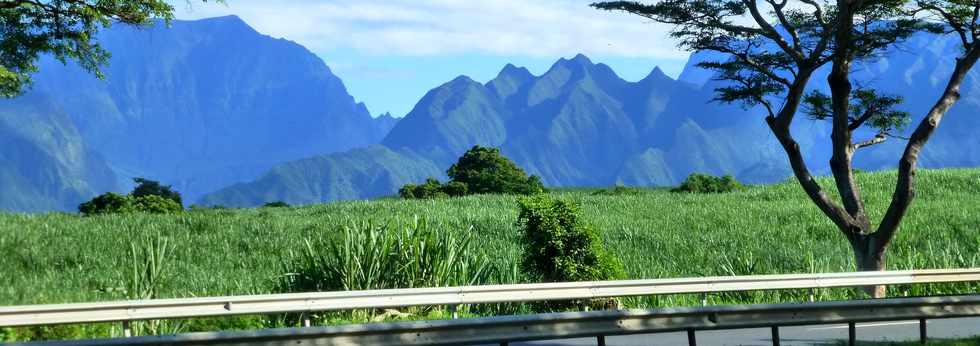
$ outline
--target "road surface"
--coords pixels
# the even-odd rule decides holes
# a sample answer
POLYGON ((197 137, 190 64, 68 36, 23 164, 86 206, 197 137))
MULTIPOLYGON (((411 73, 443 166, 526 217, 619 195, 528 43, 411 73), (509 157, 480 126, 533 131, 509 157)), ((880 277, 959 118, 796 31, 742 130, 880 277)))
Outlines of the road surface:
MULTIPOLYGON (((781 345, 801 346, 821 345, 847 339, 848 327, 844 325, 829 325, 786 327, 780 328, 781 345)), ((696 332, 698 346, 767 346, 772 345, 770 329, 755 329, 723 330, 696 332)), ((919 337, 918 321, 898 321, 894 322, 857 323, 856 333, 859 341, 917 341, 919 337)), ((962 338, 980 335, 980 318, 960 318, 956 319, 928 320, 928 337, 949 339, 962 338)), ((687 345, 687 334, 683 332, 620 336, 606 337, 607 346, 670 346, 687 345)), ((533 346, 575 346, 596 345, 596 338, 573 339, 514 343, 510 345, 533 346)))

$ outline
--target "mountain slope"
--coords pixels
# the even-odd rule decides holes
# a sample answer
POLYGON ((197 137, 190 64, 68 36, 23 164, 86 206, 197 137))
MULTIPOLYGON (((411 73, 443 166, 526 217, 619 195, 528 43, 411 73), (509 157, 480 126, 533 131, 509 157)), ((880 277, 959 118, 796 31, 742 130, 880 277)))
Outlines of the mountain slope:
POLYGON ((70 120, 53 102, 39 95, 32 95, 0 103, 0 163, 0 209, 23 212, 34 212, 56 210, 74 210, 78 204, 98 192, 118 189, 117 179, 105 161, 86 146, 70 120))
POLYGON ((391 126, 391 119, 373 120, 364 105, 356 102, 347 92, 343 84, 317 56, 298 44, 261 35, 235 16, 194 21, 175 21, 169 28, 159 23, 151 28, 114 27, 100 35, 100 41, 114 55, 105 69, 106 80, 98 80, 73 65, 65 66, 52 59, 43 59, 33 92, 47 94, 70 115, 86 143, 104 156, 124 176, 143 175, 172 184, 192 201, 201 195, 236 182, 251 180, 278 163, 377 143, 391 126))
POLYGON ((398 186, 423 180, 427 177, 440 175, 442 171, 429 161, 410 153, 398 153, 378 144, 361 149, 355 149, 347 152, 320 156, 279 165, 254 182, 234 185, 211 194, 202 199, 201 203, 207 205, 221 205, 233 207, 247 207, 275 201, 282 201, 292 204, 308 204, 314 201, 348 200, 373 198, 394 194, 392 188, 398 186))

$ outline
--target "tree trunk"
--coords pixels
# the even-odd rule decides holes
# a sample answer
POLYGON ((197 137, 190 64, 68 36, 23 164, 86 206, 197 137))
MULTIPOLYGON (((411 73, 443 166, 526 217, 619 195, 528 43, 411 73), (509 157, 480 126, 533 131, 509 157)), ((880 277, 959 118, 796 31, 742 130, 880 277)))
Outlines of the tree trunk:
MULTIPOLYGON (((886 252, 886 247, 880 246, 873 236, 867 235, 857 235, 851 242, 855 257, 855 263, 858 271, 884 271, 886 268, 885 256, 886 252)), ((886 285, 863 286, 863 290, 870 296, 874 298, 885 298, 886 294, 886 285)))

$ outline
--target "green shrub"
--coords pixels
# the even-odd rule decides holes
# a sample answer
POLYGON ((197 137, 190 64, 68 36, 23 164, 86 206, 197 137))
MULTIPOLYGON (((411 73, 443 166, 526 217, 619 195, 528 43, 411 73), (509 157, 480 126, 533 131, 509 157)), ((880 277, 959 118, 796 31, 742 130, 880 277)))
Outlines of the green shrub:
POLYGON ((399 194, 402 198, 411 199, 426 199, 446 197, 450 196, 443 191, 443 187, 439 181, 431 177, 426 179, 425 183, 419 185, 409 184, 404 186, 399 190, 399 194))
POLYGON ((582 220, 580 206, 570 201, 552 198, 545 195, 521 198, 518 202, 520 211, 517 223, 521 230, 521 238, 525 253, 522 263, 525 272, 546 282, 591 281, 617 279, 625 277, 623 266, 620 261, 605 250, 595 228, 582 220))
POLYGON ((134 182, 138 184, 130 194, 132 196, 137 198, 150 195, 157 196, 174 201, 177 204, 183 207, 181 194, 172 189, 169 185, 165 186, 156 181, 143 178, 133 178, 134 182))
POLYGON ((442 187, 442 192, 449 196, 455 197, 466 196, 469 192, 468 188, 466 184, 459 182, 453 181, 448 183, 442 187))
POLYGON ((135 178, 134 181, 138 184, 130 194, 122 195, 110 192, 96 197, 79 205, 78 209, 80 213, 86 216, 104 214, 114 214, 139 212, 163 214, 175 213, 183 211, 180 194, 172 190, 171 186, 163 186, 158 182, 141 178, 135 178))
POLYGON ((546 191, 538 176, 529 176, 519 167, 501 154, 499 149, 483 147, 477 145, 462 155, 457 162, 450 167, 447 173, 451 180, 444 185, 434 178, 429 178, 422 185, 408 184, 403 186, 399 191, 399 196, 406 199, 421 199, 464 196, 471 194, 513 194, 528 195, 540 193, 546 191))
POLYGON ((520 194, 527 195, 540 193, 545 190, 538 176, 529 176, 511 160, 503 156, 498 148, 490 148, 477 145, 472 148, 462 155, 455 164, 450 167, 447 173, 452 182, 458 182, 466 185, 470 194, 520 194))
POLYGON ((126 213, 135 211, 132 204, 132 199, 128 196, 121 195, 110 192, 98 196, 89 201, 80 204, 78 208, 79 212, 84 215, 96 215, 118 213, 126 213))
POLYGON ((128 196, 132 201, 133 211, 158 214, 169 214, 183 212, 183 207, 172 199, 168 199, 157 195, 143 195, 145 196, 136 197, 128 196))
POLYGON ((674 192, 703 193, 723 193, 736 191, 742 189, 743 186, 730 175, 726 175, 722 177, 717 177, 696 173, 692 173, 686 179, 679 187, 672 190, 674 192))
POLYGON ((273 202, 270 202, 263 205, 264 208, 287 208, 291 206, 287 203, 282 201, 277 201, 273 202))

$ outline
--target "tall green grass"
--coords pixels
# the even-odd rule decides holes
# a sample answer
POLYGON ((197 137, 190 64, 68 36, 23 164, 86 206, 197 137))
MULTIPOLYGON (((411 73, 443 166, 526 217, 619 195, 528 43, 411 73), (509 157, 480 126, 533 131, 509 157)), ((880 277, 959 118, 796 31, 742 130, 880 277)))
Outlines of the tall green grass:
MULTIPOLYGON (((58 213, 34 215, 0 214, 0 305, 82 302, 128 299, 133 266, 132 243, 142 244, 149 235, 164 237, 172 249, 167 251, 163 279, 154 285, 154 298, 276 293, 283 289, 284 275, 298 273, 302 263, 325 268, 346 262, 346 273, 369 276, 379 271, 345 256, 347 252, 380 259, 379 266, 393 267, 381 254, 371 254, 370 237, 381 243, 412 237, 415 220, 424 218, 428 246, 398 251, 429 254, 439 242, 467 242, 464 253, 438 255, 486 259, 486 264, 468 264, 480 283, 510 283, 526 281, 518 269, 522 253, 518 238, 516 196, 474 196, 436 200, 404 200, 390 199, 344 202, 301 207, 236 210, 201 210, 174 215, 111 215, 87 217, 58 213)), ((612 195, 594 194, 594 189, 559 190, 551 193, 580 202, 585 217, 596 226, 607 249, 622 260, 628 278, 648 278, 853 271, 852 253, 842 235, 809 201, 795 182, 751 187, 733 193, 705 195, 672 193, 661 189, 645 189, 636 194, 612 195)), ((888 254, 889 269, 980 267, 980 169, 925 170, 918 175, 918 196, 888 254)), ((880 218, 889 200, 895 178, 894 172, 858 174, 871 218, 880 218)), ((806 300, 806 291, 722 293, 708 296, 709 303, 745 303, 806 300)), ((890 286, 890 295, 940 294, 977 291, 977 284, 890 286)), ((701 296, 666 296, 623 299, 627 307, 699 305, 701 296)), ((256 318, 186 323, 183 330, 195 330, 223 322, 220 328, 244 328, 275 323, 262 316, 256 318)), ((402 279, 368 285, 356 279, 332 288, 419 285, 417 279, 402 279)), ((861 296, 848 288, 816 291, 820 299, 843 299, 861 296)), ((444 268, 431 270, 439 283, 467 282, 468 277, 454 278, 434 272, 457 272, 444 268)), ((417 267, 438 267, 440 259, 415 261, 417 267)), ((473 312, 486 313, 521 310, 502 306, 473 312)), ((833 182, 822 180, 823 184, 833 196, 833 182)), ((107 333, 108 326, 85 333, 107 333)), ((58 329, 40 335, 56 335, 58 329)))
POLYGON ((492 282, 487 274, 489 258, 475 252, 471 244, 470 229, 438 231, 430 227, 425 219, 417 218, 407 225, 379 224, 371 222, 354 222, 343 227, 339 240, 332 237, 320 237, 305 240, 305 248, 298 258, 287 262, 283 267, 282 290, 290 292, 357 290, 474 285, 492 282))

